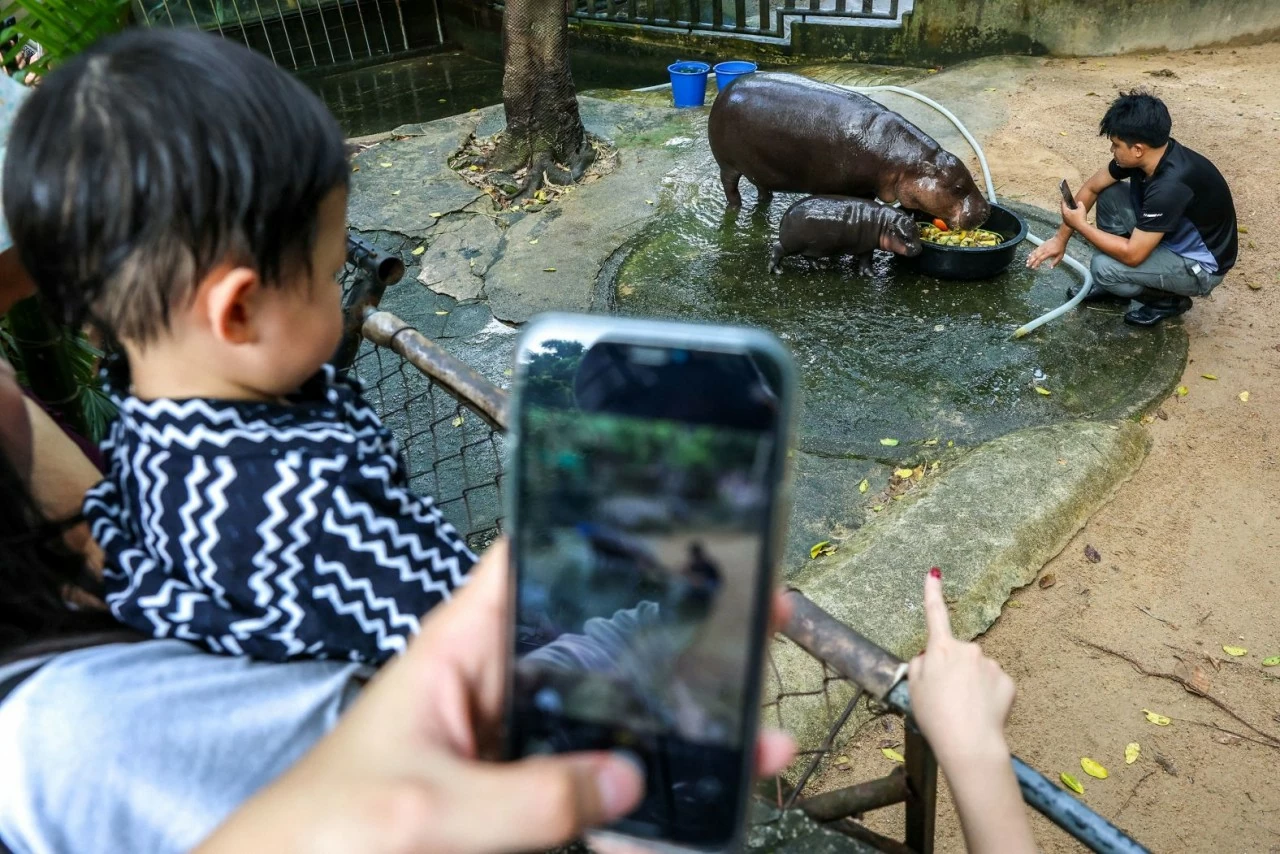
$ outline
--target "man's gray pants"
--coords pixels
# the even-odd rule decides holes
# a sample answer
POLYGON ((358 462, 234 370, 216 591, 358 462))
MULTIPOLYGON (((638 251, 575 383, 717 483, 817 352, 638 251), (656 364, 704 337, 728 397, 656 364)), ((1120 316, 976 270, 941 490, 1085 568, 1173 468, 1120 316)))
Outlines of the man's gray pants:
MULTIPOLYGON (((1137 298, 1144 288, 1185 296, 1205 296, 1222 281, 1223 277, 1203 269, 1199 263, 1177 254, 1162 244, 1157 245, 1147 259, 1135 267, 1128 266, 1095 249, 1090 268, 1096 286, 1118 296, 1132 300, 1131 308, 1138 308, 1137 298)), ((1102 231, 1121 236, 1128 236, 1136 229, 1137 219, 1131 200, 1129 182, 1114 183, 1098 196, 1095 209, 1097 227, 1102 231)))

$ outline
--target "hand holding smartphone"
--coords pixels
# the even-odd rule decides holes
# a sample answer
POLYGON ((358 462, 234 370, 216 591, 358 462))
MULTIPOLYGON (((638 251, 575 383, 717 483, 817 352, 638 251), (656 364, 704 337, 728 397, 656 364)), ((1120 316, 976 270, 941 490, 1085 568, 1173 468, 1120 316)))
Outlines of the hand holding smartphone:
POLYGON ((655 843, 706 851, 732 850, 742 830, 751 782, 760 685, 775 561, 782 538, 783 488, 794 384, 791 360, 773 336, 746 329, 553 314, 531 323, 518 346, 509 480, 514 584, 506 721, 508 757, 587 750, 625 750, 638 758, 646 777, 646 799, 611 831, 655 843))

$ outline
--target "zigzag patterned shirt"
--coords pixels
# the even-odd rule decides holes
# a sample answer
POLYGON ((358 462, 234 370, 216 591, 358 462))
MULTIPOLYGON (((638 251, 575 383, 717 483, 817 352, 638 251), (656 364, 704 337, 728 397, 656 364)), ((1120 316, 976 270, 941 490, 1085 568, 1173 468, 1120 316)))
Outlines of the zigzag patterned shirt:
POLYGON ((109 463, 109 477, 87 494, 83 512, 106 555, 106 602, 118 620, 153 637, 187 639, 213 652, 272 660, 329 658, 378 663, 403 650, 419 627, 419 617, 462 585, 476 558, 430 498, 412 495, 397 443, 362 396, 360 384, 326 367, 286 404, 200 399, 142 401, 133 396, 112 395, 121 413, 103 447, 109 463))

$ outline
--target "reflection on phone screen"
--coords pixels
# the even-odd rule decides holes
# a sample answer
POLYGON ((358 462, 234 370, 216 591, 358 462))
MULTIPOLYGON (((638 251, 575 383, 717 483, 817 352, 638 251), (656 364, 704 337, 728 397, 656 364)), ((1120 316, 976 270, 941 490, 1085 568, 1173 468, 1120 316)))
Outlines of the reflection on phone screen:
POLYGON ((752 633, 757 632, 781 413, 766 367, 750 355, 549 339, 528 356, 521 420, 514 735, 521 753, 626 747, 642 758, 649 779, 646 801, 620 829, 700 845, 727 842, 737 823, 750 690, 755 686, 752 633))

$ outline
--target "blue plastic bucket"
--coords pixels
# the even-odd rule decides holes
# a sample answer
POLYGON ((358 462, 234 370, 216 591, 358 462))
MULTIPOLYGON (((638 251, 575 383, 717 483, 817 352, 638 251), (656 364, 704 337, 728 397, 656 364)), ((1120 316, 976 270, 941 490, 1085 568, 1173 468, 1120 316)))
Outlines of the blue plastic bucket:
POLYGON ((704 105, 708 78, 711 68, 707 63, 692 61, 678 61, 668 67, 671 81, 674 104, 676 108, 700 107, 704 105))
POLYGON ((714 68, 716 79, 717 90, 723 90, 737 77, 757 71, 757 64, 746 61, 728 61, 717 64, 714 68))

